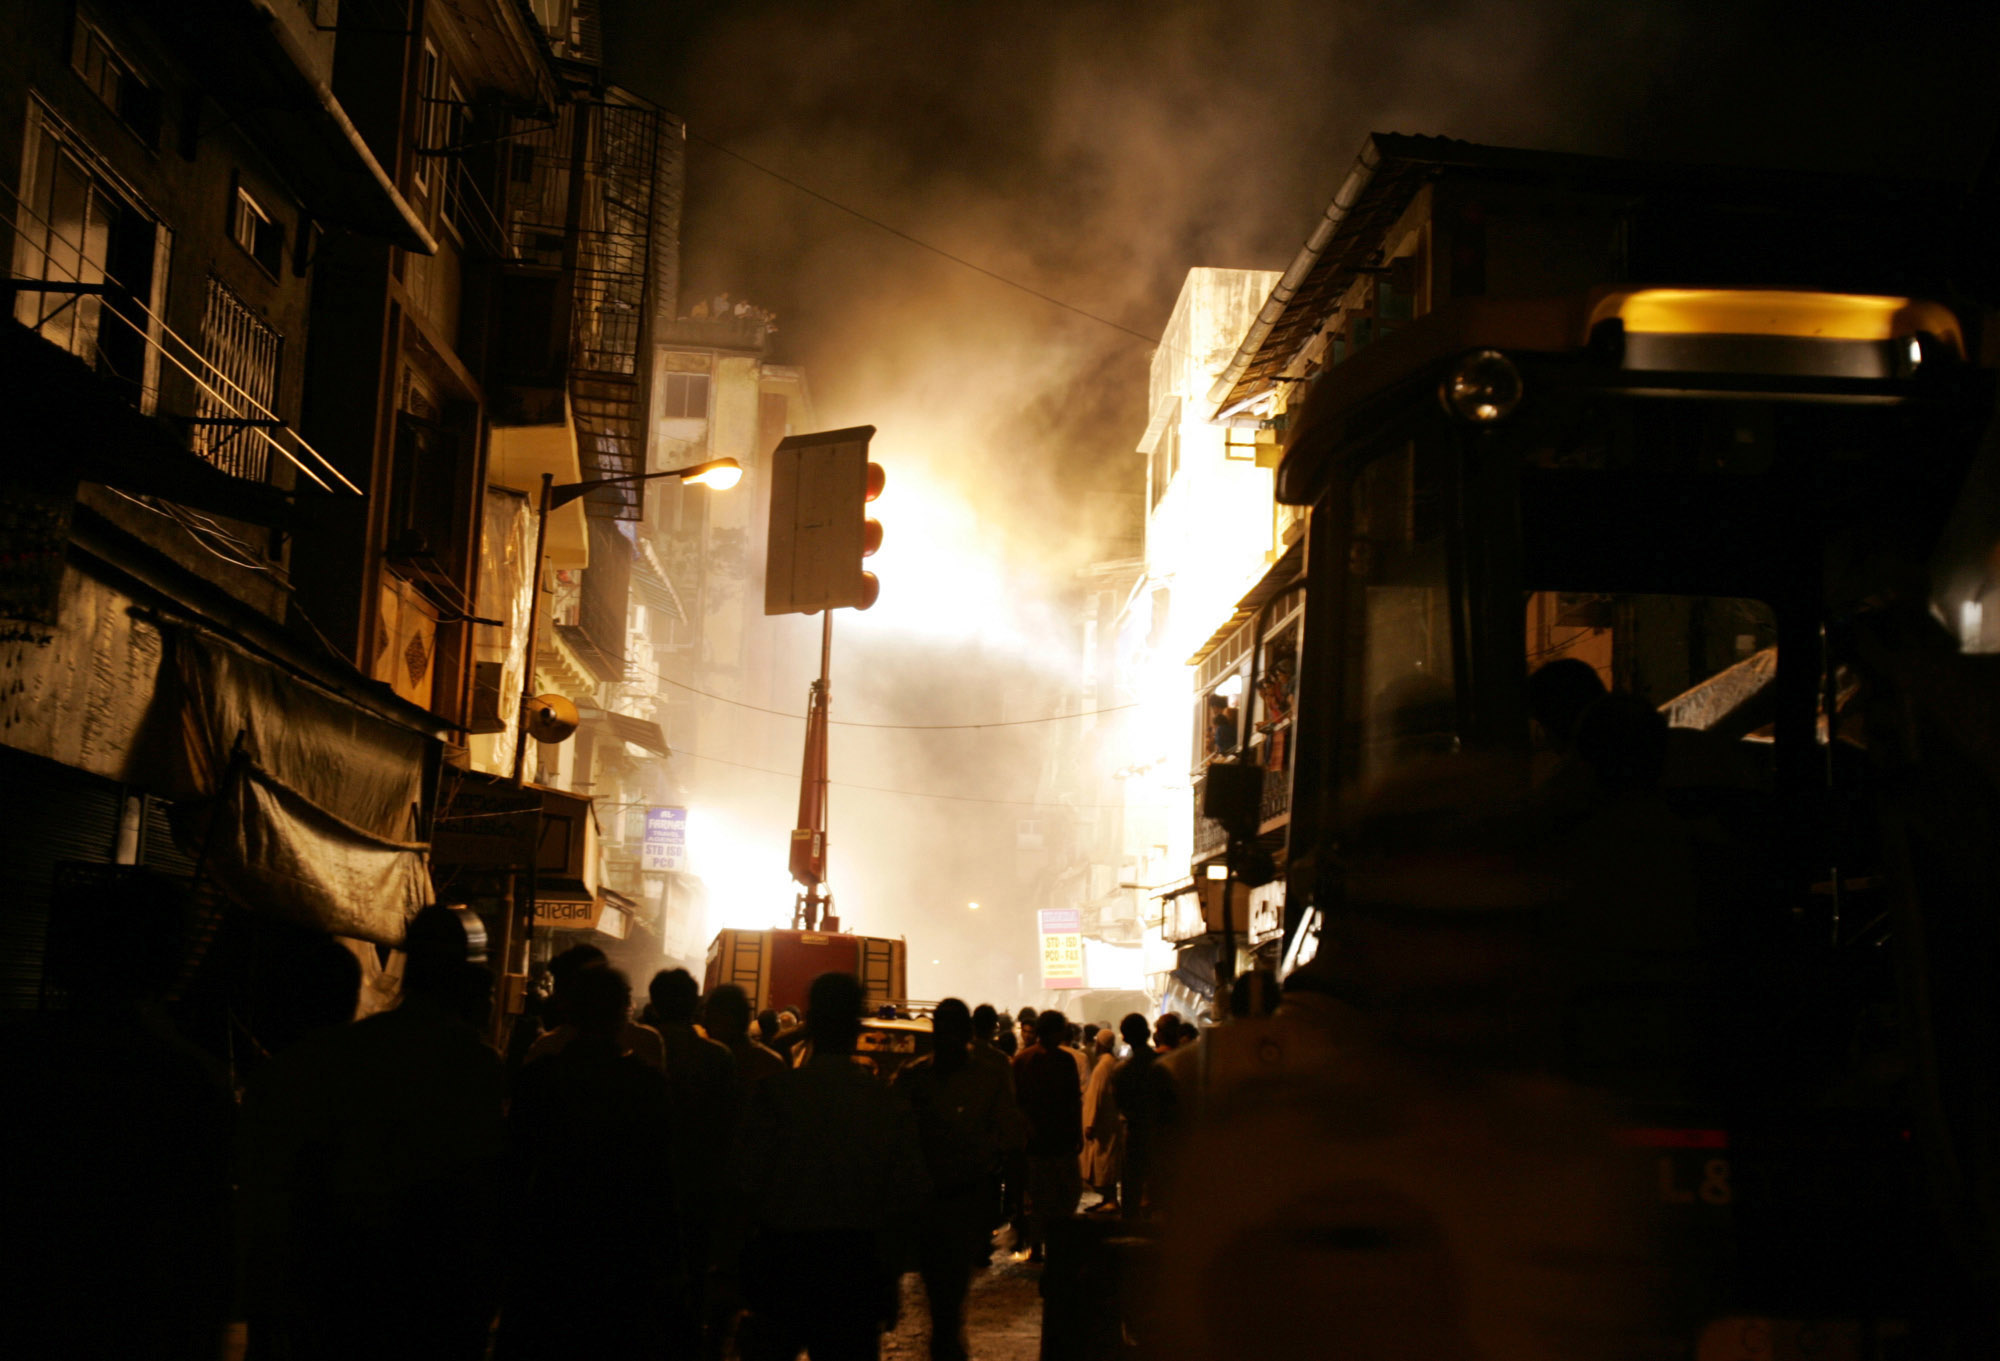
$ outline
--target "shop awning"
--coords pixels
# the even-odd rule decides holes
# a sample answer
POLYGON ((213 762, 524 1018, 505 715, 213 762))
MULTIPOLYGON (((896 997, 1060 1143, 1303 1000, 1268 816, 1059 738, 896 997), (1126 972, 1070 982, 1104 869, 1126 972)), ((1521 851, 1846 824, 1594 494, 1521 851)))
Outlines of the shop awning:
POLYGON ((643 604, 684 622, 689 618, 683 604, 670 580, 656 564, 649 546, 642 545, 641 550, 633 555, 631 585, 633 593, 643 604))
POLYGON ((244 908, 379 944, 400 945, 405 924, 432 897, 426 844, 416 838, 423 821, 433 742, 232 644, 193 628, 171 629, 173 701, 168 711, 176 789, 175 830, 208 876, 244 908))
POLYGON ((624 741, 663 757, 672 755, 659 723, 606 710, 602 720, 612 734, 624 741))

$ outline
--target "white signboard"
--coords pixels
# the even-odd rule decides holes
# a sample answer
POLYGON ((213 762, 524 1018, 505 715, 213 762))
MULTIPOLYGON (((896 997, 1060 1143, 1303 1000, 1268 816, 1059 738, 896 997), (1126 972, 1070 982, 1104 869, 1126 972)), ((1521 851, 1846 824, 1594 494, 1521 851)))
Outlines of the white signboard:
POLYGON ((652 807, 647 809, 642 847, 642 871, 685 871, 687 867, 686 837, 687 809, 679 807, 652 807))

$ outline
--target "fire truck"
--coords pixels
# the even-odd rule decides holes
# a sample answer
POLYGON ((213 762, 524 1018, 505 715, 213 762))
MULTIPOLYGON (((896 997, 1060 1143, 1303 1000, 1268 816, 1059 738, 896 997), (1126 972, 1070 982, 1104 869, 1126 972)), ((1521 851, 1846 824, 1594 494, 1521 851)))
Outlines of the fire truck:
POLYGON ((904 940, 811 930, 723 930, 718 933, 707 952, 704 991, 729 983, 741 987, 750 998, 753 1011, 794 1007, 803 1012, 812 980, 825 972, 850 972, 862 981, 868 1010, 907 999, 907 948, 904 940))
POLYGON ((1935 616, 1923 570, 1993 423, 1996 346, 1992 313, 1956 291, 1945 235, 1954 209, 1931 191, 1588 161, 1424 139, 1377 137, 1213 394, 1223 417, 1280 430, 1276 500, 1304 509, 1305 589, 1287 874, 1288 957, 1309 960, 1343 914, 1344 810, 1410 760, 1486 752, 1531 760, 1530 675, 1566 657, 1668 717, 1672 759, 1660 792, 1681 854, 1679 879, 1598 861, 1673 929, 1633 931, 1630 970, 1612 995, 1579 993, 1565 1028, 1580 1079, 1618 1096, 1630 1140, 1658 1161, 1660 1209, 1681 1252, 1676 1324, 1697 1356, 1993 1354, 2000 1287, 2000 991, 1993 984, 2000 924, 2000 675, 1935 616))

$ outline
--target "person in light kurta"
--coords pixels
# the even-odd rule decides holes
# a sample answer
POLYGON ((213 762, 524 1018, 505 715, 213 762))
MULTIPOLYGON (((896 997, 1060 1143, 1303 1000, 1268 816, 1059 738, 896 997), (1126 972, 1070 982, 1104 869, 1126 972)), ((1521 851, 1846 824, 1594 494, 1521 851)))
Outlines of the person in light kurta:
POLYGON ((1118 1183, 1123 1169, 1124 1133, 1110 1079, 1116 1068, 1116 1033, 1100 1028, 1093 1038, 1094 1063, 1085 1087, 1083 1102, 1084 1147, 1079 1160, 1084 1183, 1101 1197, 1096 1211, 1109 1212, 1118 1209, 1118 1183))

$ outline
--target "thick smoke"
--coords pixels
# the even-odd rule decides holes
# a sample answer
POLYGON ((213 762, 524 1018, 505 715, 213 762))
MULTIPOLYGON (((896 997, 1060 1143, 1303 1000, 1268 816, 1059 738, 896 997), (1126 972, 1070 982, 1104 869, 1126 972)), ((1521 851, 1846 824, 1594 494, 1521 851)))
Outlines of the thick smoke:
MULTIPOLYGON (((1075 701, 1066 592, 1104 537, 1106 508, 1131 511, 1145 474, 1132 448, 1145 420, 1146 342, 1160 329, 1188 267, 1284 268, 1369 130, 1420 132, 1572 151, 1967 173, 1988 130, 1965 95, 1992 44, 1993 20, 1932 13, 1927 29, 1847 31, 1822 15, 1809 33, 1743 5, 1555 3, 946 3, 912 0, 665 6, 629 0, 608 14, 614 77, 686 116, 691 132, 686 297, 726 290, 778 311, 777 358, 806 367, 823 427, 871 423, 890 479, 880 607, 838 620, 836 717, 929 724, 1029 717, 1075 701), (1114 324, 1089 320, 898 239, 710 148, 715 141, 904 232, 1114 324)), ((912 991, 1017 1000, 1016 974, 1035 986, 1014 825, 1033 809, 834 790, 834 882, 854 928, 911 937, 912 991)), ((1002 800, 1038 798, 1050 733, 1022 728, 950 735, 836 729, 835 780, 1002 800)), ((769 802, 775 863, 796 791, 779 779, 745 777, 769 802)), ((797 724, 780 724, 779 746, 796 751, 797 724)))

